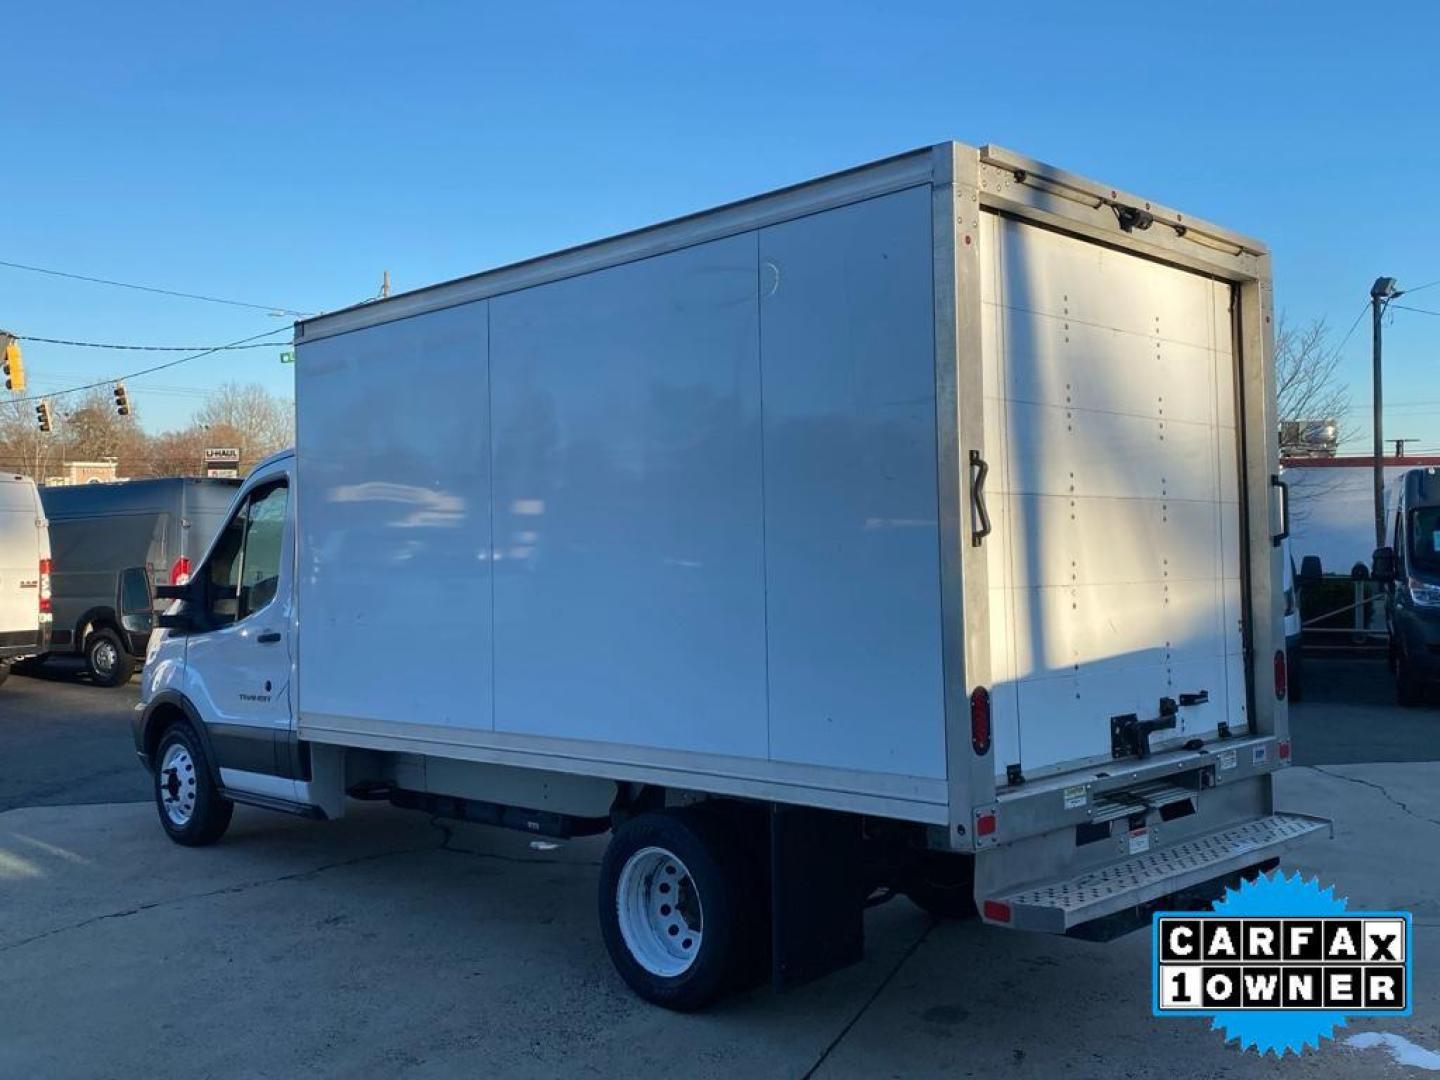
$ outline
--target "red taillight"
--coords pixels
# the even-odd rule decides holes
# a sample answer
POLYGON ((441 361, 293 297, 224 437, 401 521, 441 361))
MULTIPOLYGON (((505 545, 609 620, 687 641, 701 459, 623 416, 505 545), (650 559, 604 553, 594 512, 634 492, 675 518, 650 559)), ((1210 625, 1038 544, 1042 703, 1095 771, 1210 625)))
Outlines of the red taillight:
POLYGON ((1286 655, 1284 650, 1276 650, 1274 657, 1274 690, 1277 700, 1285 700, 1287 692, 1287 674, 1286 655))
POLYGON ((170 570, 170 585, 182 585, 188 582, 191 571, 191 563, 187 557, 181 556, 174 561, 170 570))
POLYGON ((1278 747, 1277 751, 1279 759, 1283 761, 1288 761, 1291 756, 1291 744, 1289 740, 1283 740, 1278 743, 1278 747))
POLYGON ((976 834, 981 837, 993 835, 997 829, 997 816, 993 813, 982 813, 977 815, 976 820, 976 834))
POLYGON ((982 909, 985 919, 995 922, 1009 923, 1012 917, 1010 905, 1003 902, 992 900, 985 900, 982 909))
POLYGON ((51 582, 52 560, 46 558, 39 560, 39 579, 38 600, 40 613, 52 613, 52 593, 51 582))
POLYGON ((991 708, 990 695, 987 689, 983 686, 975 688, 970 697, 970 717, 972 737, 972 746, 976 755, 984 755, 989 752, 991 745, 991 708))

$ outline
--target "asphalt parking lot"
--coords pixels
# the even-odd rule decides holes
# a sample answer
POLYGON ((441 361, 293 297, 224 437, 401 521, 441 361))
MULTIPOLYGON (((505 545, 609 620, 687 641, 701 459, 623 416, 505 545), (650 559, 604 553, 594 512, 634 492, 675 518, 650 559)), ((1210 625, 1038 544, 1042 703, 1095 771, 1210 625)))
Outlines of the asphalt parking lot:
POLYGON ((761 988, 699 1015, 672 1015, 637 1002, 610 969, 594 918, 597 839, 537 851, 524 836, 359 803, 344 821, 317 824, 241 808, 226 840, 211 849, 181 850, 162 837, 128 738, 135 688, 93 689, 69 674, 43 679, 14 676, 0 691, 0 1076, 528 1076, 637 1074, 651 1069, 694 1076, 1328 1077, 1430 1075, 1394 1062, 1386 1051, 1342 1046, 1355 1031, 1385 1030, 1429 1050, 1440 1050, 1440 969, 1426 962, 1440 950, 1440 709, 1402 711, 1388 704, 1382 667, 1307 670, 1307 702, 1292 710, 1296 766, 1279 777, 1280 807, 1334 818, 1335 837, 1301 846, 1287 865, 1318 876, 1357 907, 1410 909, 1416 918, 1415 1015, 1395 1022, 1356 1021, 1318 1051, 1281 1062, 1235 1051, 1200 1020, 1154 1020, 1149 1013, 1148 937, 1140 933, 1106 945, 990 930, 975 923, 936 923, 901 899, 870 913, 864 963, 781 996, 761 988))

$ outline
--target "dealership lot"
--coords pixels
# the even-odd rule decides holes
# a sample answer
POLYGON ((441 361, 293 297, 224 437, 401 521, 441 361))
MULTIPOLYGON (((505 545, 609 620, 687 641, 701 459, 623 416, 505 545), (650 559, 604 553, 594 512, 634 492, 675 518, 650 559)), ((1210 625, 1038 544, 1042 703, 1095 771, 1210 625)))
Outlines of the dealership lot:
MULTIPOLYGON (((994 931, 973 923, 936 924, 902 899, 880 907, 867 918, 868 954, 863 964, 780 996, 761 988, 699 1015, 669 1014, 637 1002, 612 971, 594 925, 598 839, 541 850, 520 834, 440 822, 382 806, 357 803, 344 821, 319 825, 241 807, 228 837, 214 848, 186 851, 164 840, 128 742, 134 687, 102 691, 65 676, 42 680, 16 675, 0 696, 0 1075, 72 1076, 180 1071, 189 1076, 609 1074, 653 1068, 699 1076, 1099 1076, 1404 1075, 1383 1050, 1354 1050, 1330 1042, 1298 1064, 1236 1053, 1200 1020, 1154 1020, 1149 1014, 1148 937, 1140 933, 1107 945, 994 931)), ((1333 817, 1336 836, 1304 845, 1287 864, 1330 883, 1356 907, 1410 909, 1416 920, 1415 1016, 1385 1024, 1357 1019, 1348 1031, 1395 1031, 1421 1047, 1440 1048, 1439 980, 1428 961, 1440 937, 1440 709, 1401 711, 1384 703, 1384 672, 1360 665, 1311 673, 1310 700, 1291 711, 1298 767, 1279 777, 1280 807, 1333 817)))

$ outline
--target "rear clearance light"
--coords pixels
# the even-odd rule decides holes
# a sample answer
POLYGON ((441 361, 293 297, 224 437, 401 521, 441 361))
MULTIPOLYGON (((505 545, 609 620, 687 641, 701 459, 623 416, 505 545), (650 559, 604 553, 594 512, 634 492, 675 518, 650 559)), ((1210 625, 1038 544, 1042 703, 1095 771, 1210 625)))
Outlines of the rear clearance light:
POLYGON ((987 900, 983 902, 982 911, 985 919, 993 922, 1010 923, 1012 918, 1012 912, 1009 904, 994 900, 987 900))
POLYGON ((1277 700, 1285 700, 1287 693, 1287 678, 1286 655, 1284 650, 1276 650, 1274 657, 1274 692, 1277 700))
POLYGON ((973 750, 978 755, 984 755, 989 752, 991 745, 991 703, 989 691, 983 686, 975 688, 970 697, 970 718, 973 750))
POLYGON ((52 560, 47 558, 39 560, 38 568, 39 578, 39 589, 38 594, 39 612, 43 614, 52 613, 52 589, 51 582, 52 560))
POLYGON ((1282 761, 1288 761, 1291 756, 1291 742, 1288 740, 1283 740, 1278 743, 1277 754, 1278 752, 1278 758, 1282 761))
POLYGON ((993 812, 977 814, 976 821, 976 834, 981 837, 993 835, 997 829, 997 816, 993 812))
POLYGON ((191 571, 191 563, 187 557, 181 556, 174 561, 170 571, 170 585, 184 585, 188 582, 191 571))

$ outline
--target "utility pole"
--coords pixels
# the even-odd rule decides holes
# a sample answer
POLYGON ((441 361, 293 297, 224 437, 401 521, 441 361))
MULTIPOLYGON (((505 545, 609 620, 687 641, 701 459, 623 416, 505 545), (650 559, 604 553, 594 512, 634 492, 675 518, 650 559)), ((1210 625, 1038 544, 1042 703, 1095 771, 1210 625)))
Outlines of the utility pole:
POLYGON ((1373 333, 1372 359, 1373 369, 1373 482, 1375 541, 1376 549, 1385 545, 1384 484, 1383 474, 1384 448, 1382 421, 1382 317, 1387 301, 1401 294, 1395 287, 1395 279, 1391 277, 1376 278, 1371 290, 1373 333))
POLYGON ((388 298, 390 294, 390 283, 388 269, 383 272, 381 289, 379 295, 380 298, 388 298))

